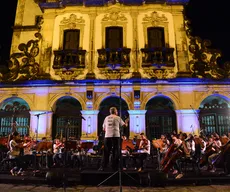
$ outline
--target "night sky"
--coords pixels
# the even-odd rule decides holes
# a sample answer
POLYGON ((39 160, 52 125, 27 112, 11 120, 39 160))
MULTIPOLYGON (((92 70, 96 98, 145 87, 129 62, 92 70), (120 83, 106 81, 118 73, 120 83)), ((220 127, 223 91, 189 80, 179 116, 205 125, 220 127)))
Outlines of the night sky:
MULTIPOLYGON (((186 14, 189 20, 191 21, 192 33, 194 36, 198 36, 203 39, 207 39, 211 40, 212 44, 211 48, 219 49, 222 53, 222 58, 218 61, 222 63, 226 61, 230 61, 230 28, 229 30, 230 24, 230 18, 229 13, 228 0, 190 0, 190 2, 186 8, 186 14)), ((12 33, 13 32, 12 27, 14 23, 15 12, 16 8, 17 0, 4 0, 3 3, 1 2, 1 36, 0 40, 1 50, 0 54, 3 61, 7 60, 9 57, 10 48, 12 33), (3 10, 5 10, 6 13, 3 13, 3 10)), ((3 65, 5 62, 1 62, 3 65)))

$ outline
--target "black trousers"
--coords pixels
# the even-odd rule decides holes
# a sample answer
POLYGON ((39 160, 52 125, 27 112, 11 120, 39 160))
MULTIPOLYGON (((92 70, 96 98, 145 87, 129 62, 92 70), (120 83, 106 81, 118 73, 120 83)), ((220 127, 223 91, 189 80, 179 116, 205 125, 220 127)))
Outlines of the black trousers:
POLYGON ((119 163, 120 147, 120 137, 107 137, 109 138, 105 138, 104 143, 104 151, 103 156, 102 165, 104 168, 108 166, 109 162, 109 158, 112 151, 112 167, 113 169, 117 169, 119 167, 119 163))

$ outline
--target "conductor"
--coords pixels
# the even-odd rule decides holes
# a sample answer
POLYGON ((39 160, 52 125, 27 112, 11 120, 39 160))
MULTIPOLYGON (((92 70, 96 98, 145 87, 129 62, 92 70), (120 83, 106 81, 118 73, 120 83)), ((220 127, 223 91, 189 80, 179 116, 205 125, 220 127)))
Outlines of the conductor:
POLYGON ((124 121, 118 116, 118 112, 116 108, 115 107, 111 107, 109 111, 110 111, 110 115, 105 118, 103 125, 103 129, 105 132, 104 147, 104 151, 103 155, 102 164, 99 170, 102 171, 108 166, 110 153, 112 150, 112 168, 117 171, 119 163, 120 145, 120 127, 127 127, 128 125, 128 119, 124 121))

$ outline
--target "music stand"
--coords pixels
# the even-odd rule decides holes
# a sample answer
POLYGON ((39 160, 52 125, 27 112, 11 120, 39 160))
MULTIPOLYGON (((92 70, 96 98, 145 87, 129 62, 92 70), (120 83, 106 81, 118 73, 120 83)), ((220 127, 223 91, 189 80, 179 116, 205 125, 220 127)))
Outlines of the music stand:
MULTIPOLYGON (((114 173, 97 185, 97 187, 101 186, 104 183, 117 174, 118 174, 119 178, 119 186, 120 192, 122 192, 122 173, 123 173, 129 177, 130 178, 137 183, 138 183, 138 181, 127 173, 123 171, 122 164, 122 151, 121 153, 122 145, 122 135, 123 131, 121 130, 123 129, 120 125, 120 130, 119 128, 120 133, 119 142, 118 153, 118 157, 119 163, 118 170, 114 172, 114 173)), ((120 108, 119 112, 120 120, 121 122, 122 110, 122 104, 121 89, 122 85, 121 78, 121 73, 122 72, 118 71, 120 76, 119 89, 119 102, 120 108)), ((112 69, 115 69, 116 66, 112 66, 112 69)))

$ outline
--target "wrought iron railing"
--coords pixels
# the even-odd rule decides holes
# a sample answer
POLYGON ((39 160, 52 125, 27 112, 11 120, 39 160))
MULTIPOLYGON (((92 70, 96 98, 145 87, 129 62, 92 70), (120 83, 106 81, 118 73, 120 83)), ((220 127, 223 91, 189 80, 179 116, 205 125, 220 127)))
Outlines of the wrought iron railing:
POLYGON ((98 49, 98 67, 101 68, 105 67, 109 65, 119 65, 122 67, 130 67, 130 55, 131 49, 129 48, 123 48, 113 49, 108 48, 104 49, 98 49))
POLYGON ((146 67, 155 66, 159 68, 160 68, 163 66, 169 67, 173 67, 175 66, 173 52, 174 52, 174 48, 156 47, 154 48, 145 48, 141 49, 142 57, 142 67, 146 67))
POLYGON ((85 68, 85 60, 86 50, 56 50, 55 52, 54 50, 54 55, 55 55, 53 64, 53 68, 55 69, 59 69, 63 68, 67 69, 74 68, 85 68))

